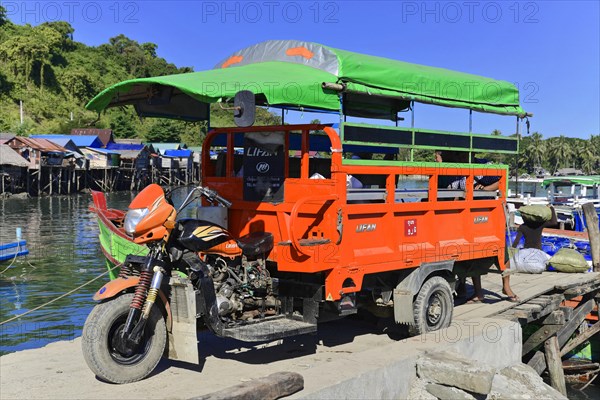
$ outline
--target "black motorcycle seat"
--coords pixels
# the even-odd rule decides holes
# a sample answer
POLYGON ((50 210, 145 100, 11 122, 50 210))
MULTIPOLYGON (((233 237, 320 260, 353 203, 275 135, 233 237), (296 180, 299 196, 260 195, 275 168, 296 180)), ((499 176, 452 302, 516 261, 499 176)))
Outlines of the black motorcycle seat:
POLYGON ((265 254, 269 252, 273 249, 274 243, 273 235, 268 232, 253 232, 239 238, 237 241, 238 245, 242 251, 243 254, 247 256, 256 256, 261 254, 265 254))

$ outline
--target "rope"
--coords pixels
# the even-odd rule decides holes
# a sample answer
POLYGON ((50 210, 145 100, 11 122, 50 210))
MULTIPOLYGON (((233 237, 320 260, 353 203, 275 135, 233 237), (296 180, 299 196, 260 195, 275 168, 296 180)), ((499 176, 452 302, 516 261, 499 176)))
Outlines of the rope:
POLYGON ((122 266, 122 263, 114 266, 103 273, 83 284, 74 289, 55 298, 39 306, 1 322, 0 321, 0 326, 13 321, 34 312, 55 302, 63 298, 72 294, 82 288, 88 285, 106 275, 110 272, 118 267, 122 266))
POLYGON ((7 270, 11 268, 15 261, 17 257, 21 246, 20 243, 17 246, 17 250, 14 257, 10 263, 5 269, 0 272, 0 275, 4 274, 7 270))
POLYGON ((597 370, 589 372, 588 374, 592 374, 593 373, 595 374, 593 378, 592 378, 583 386, 578 390, 582 391, 585 390, 590 384, 594 382, 595 379, 599 376, 600 370, 600 369, 597 369, 597 370))
MULTIPOLYGON (((0 275, 4 274, 6 271, 12 267, 18 255, 20 248, 21 250, 21 246, 20 241, 17 246, 17 250, 14 257, 11 262, 5 269, 0 272, 0 275)), ((24 256, 25 260, 29 266, 35 269, 38 269, 33 265, 31 264, 27 258, 27 256, 24 256)))

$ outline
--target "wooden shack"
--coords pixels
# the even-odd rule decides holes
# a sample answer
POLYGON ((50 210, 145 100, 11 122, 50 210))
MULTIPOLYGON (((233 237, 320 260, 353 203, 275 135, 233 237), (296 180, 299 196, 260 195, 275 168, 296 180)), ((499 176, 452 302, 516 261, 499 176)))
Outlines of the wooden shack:
POLYGON ((120 168, 125 169, 141 169, 148 168, 150 164, 151 153, 153 152, 153 148, 147 146, 142 144, 122 144, 113 142, 108 145, 106 149, 118 153, 120 156, 120 168))
POLYGON ((116 183, 117 190, 123 190, 129 188, 130 190, 141 189, 151 182, 152 175, 151 166, 151 160, 153 148, 142 144, 121 144, 112 142, 108 144, 107 149, 116 152, 120 155, 120 164, 118 172, 119 174, 116 183))
POLYGON ((37 188, 34 192, 38 194, 44 193, 53 194, 67 194, 80 189, 80 180, 75 173, 75 164, 74 153, 67 150, 63 147, 46 139, 38 138, 31 138, 17 136, 5 143, 27 160, 29 165, 28 182, 30 188, 37 188))
POLYGON ((28 161, 26 160, 8 145, 0 144, 0 193, 4 193, 8 192, 13 193, 18 193, 27 191, 27 169, 29 165, 28 161))
POLYGON ((43 166, 53 166, 60 167, 67 152, 66 149, 46 139, 35 139, 17 136, 5 143, 18 153, 29 162, 29 168, 34 169, 38 169, 43 166))
POLYGON ((85 156, 88 161, 89 169, 117 168, 120 164, 120 155, 118 152, 105 149, 88 147, 80 149, 85 156))
POLYGON ((67 150, 64 155, 62 163, 62 167, 69 167, 81 169, 85 169, 86 165, 85 158, 79 148, 71 138, 70 135, 32 135, 28 137, 34 139, 44 139, 62 147, 67 150))

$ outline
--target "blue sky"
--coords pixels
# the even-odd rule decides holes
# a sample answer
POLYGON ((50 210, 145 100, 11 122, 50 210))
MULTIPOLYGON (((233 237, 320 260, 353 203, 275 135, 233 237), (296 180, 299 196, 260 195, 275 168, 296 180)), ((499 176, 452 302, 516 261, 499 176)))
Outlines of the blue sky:
MULTIPOLYGON (((561 135, 584 138, 600 133, 600 12, 598 1, 411 1, 227 1, 87 1, 63 0, 39 2, 1 1, 13 22, 37 24, 49 20, 68 20, 75 28, 75 39, 90 45, 98 45, 121 33, 137 41, 157 43, 159 55, 179 66, 192 66, 196 71, 210 68, 236 50, 261 41, 273 39, 292 39, 312 41, 347 50, 472 73, 515 83, 520 90, 522 107, 533 114, 530 130, 542 133, 545 138, 561 135)), ((468 131, 468 111, 419 105, 415 109, 416 127, 468 131)), ((484 134, 498 128, 505 134, 515 133, 516 118, 474 113, 473 130, 484 134)), ((286 122, 308 122, 315 116, 289 112, 286 122)), ((337 116, 318 115, 323 122, 337 122, 337 116)))

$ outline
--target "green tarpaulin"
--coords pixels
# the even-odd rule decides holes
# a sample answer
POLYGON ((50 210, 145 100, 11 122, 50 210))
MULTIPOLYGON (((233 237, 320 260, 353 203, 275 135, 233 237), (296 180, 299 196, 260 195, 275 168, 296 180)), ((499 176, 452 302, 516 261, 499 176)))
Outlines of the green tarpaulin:
POLYGON ((559 184, 577 184, 589 186, 600 185, 600 175, 594 175, 590 176, 571 176, 553 177, 544 179, 542 185, 547 186, 552 183, 559 184))
MULTIPOLYGON (((206 119, 207 110, 202 110, 199 103, 211 103, 232 98, 239 90, 251 90, 257 97, 257 104, 285 107, 316 109, 336 111, 340 108, 339 92, 322 88, 323 83, 342 84, 347 96, 345 102, 355 102, 362 107, 378 107, 382 115, 387 114, 380 109, 388 107, 387 116, 407 108, 410 100, 443 106, 464 108, 493 113, 524 116, 525 112, 519 105, 518 89, 511 83, 464 73, 339 50, 314 43, 295 41, 268 41, 238 51, 220 63, 212 70, 176 75, 128 80, 117 84, 105 90, 89 102, 87 109, 99 111, 111 106, 133 104, 140 115, 163 116, 195 120, 206 119), (372 99, 384 99, 378 103, 372 99)), ((350 105, 347 110, 358 109, 350 105)))

